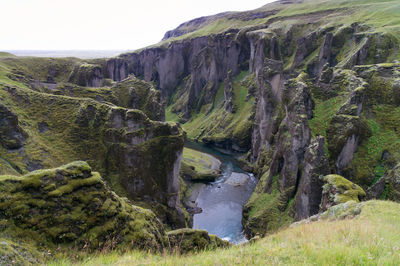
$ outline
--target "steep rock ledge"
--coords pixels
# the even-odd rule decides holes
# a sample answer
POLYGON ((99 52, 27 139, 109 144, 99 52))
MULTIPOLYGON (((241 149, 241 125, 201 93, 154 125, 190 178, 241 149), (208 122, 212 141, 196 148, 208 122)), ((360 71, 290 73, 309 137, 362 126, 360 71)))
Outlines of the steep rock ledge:
POLYGON ((43 168, 48 168, 75 160, 86 160, 105 177, 111 188, 120 195, 127 196, 132 200, 146 203, 159 215, 160 219, 174 227, 180 227, 185 226, 184 215, 179 205, 179 171, 181 157, 185 136, 181 128, 177 124, 151 121, 144 113, 138 110, 117 107, 91 100, 52 95, 40 93, 27 89, 3 87, 0 92, 0 98, 2 102, 7 103, 7 108, 18 116, 20 128, 28 133, 29 137, 19 149, 10 151, 2 148, 1 153, 2 159, 9 163, 21 173, 43 168))

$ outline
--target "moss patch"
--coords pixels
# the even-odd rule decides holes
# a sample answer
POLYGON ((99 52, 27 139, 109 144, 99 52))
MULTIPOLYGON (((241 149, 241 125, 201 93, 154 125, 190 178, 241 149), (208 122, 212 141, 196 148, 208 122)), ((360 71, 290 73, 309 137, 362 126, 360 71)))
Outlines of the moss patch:
POLYGON ((209 235, 206 230, 201 230, 189 229, 185 228, 167 232, 170 243, 174 249, 174 251, 181 253, 196 252, 203 250, 211 250, 222 247, 227 247, 230 245, 229 242, 222 240, 218 237, 214 235, 209 235))
POLYGON ((71 247, 93 249, 132 247, 157 250, 162 249, 166 243, 163 226, 151 211, 134 206, 126 199, 121 198, 111 191, 103 181, 98 173, 92 173, 88 164, 84 162, 76 162, 54 169, 36 171, 21 177, 5 176, 0 176, 0 215, 2 223, 0 234, 11 236, 17 239, 33 240, 38 247, 43 243, 47 248, 54 249, 59 245, 66 248, 71 247))
POLYGON ((221 162, 213 156, 188 148, 184 148, 183 153, 183 158, 181 166, 181 176, 187 180, 196 181, 213 181, 219 176, 220 172, 220 168, 221 162))
POLYGON ((355 184, 341 176, 337 175, 328 175, 322 178, 325 183, 326 183, 323 187, 321 209, 326 210, 328 207, 350 201, 359 202, 362 198, 366 196, 365 191, 359 186, 355 184))

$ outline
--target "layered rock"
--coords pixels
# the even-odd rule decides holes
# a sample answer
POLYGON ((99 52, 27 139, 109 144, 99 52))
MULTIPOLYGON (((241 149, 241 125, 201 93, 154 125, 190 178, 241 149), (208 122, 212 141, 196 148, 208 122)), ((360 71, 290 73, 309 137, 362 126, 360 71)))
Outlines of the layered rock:
POLYGON ((320 205, 322 196, 322 190, 323 182, 321 179, 321 175, 329 174, 329 166, 324 147, 324 137, 318 137, 317 139, 313 140, 307 149, 303 159, 305 163, 303 172, 299 182, 298 189, 295 200, 295 219, 298 220, 304 219, 318 213, 320 209, 320 205))
POLYGON ((369 129, 364 119, 360 116, 362 111, 366 84, 362 79, 355 76, 352 72, 348 90, 352 90, 347 101, 342 105, 335 116, 333 117, 327 130, 327 135, 329 151, 331 155, 332 165, 333 163, 339 175, 349 164, 352 160, 355 153, 360 142, 368 137, 369 133, 369 129))
POLYGON ((228 72, 231 70, 233 75, 237 75, 241 67, 244 67, 248 54, 247 46, 242 44, 242 40, 238 40, 232 35, 215 35, 195 38, 191 40, 184 40, 171 43, 168 47, 149 48, 138 53, 134 53, 122 55, 118 58, 108 60, 106 64, 107 74, 104 76, 116 80, 121 80, 128 76, 131 72, 136 76, 141 77, 146 81, 154 81, 164 96, 170 96, 176 91, 176 102, 174 105, 174 112, 181 113, 183 118, 187 120, 190 116, 191 111, 195 109, 199 109, 204 105, 212 102, 217 90, 219 83, 223 81, 226 77, 228 72))

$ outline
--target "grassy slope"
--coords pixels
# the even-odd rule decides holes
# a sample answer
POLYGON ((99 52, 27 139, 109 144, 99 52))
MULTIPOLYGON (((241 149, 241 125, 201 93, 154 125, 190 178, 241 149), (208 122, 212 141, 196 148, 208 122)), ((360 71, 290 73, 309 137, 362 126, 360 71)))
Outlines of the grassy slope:
MULTIPOLYGON (((168 255, 152 255, 134 251, 123 255, 115 253, 104 255, 93 256, 83 261, 75 262, 80 265, 105 265, 109 264, 116 265, 231 265, 235 264, 254 265, 263 265, 267 264, 282 265, 395 265, 400 263, 400 255, 399 251, 400 245, 400 204, 386 201, 370 201, 364 206, 360 215, 353 219, 333 221, 321 221, 286 229, 258 241, 253 244, 241 246, 235 246, 228 249, 223 249, 184 256, 168 255)), ((72 265, 72 260, 62 259, 49 264, 53 265, 72 265)))
POLYGON ((192 149, 186 148, 184 148, 183 155, 183 160, 186 164, 191 165, 195 167, 196 172, 203 173, 207 173, 212 172, 211 169, 218 169, 220 164, 220 162, 216 159, 215 159, 211 156, 201 152, 192 149))
POLYGON ((281 10, 276 14, 265 18, 257 19, 243 20, 239 18, 233 19, 227 19, 226 15, 200 26, 197 30, 178 37, 171 38, 154 45, 147 47, 147 48, 167 45, 174 41, 221 33, 231 29, 237 29, 262 25, 270 22, 275 19, 278 19, 278 23, 282 25, 282 20, 291 20, 302 19, 299 16, 314 12, 333 11, 339 12, 333 16, 326 16, 326 22, 330 25, 350 25, 355 22, 364 23, 372 27, 374 32, 389 32, 400 37, 400 2, 396 0, 325 0, 306 0, 300 4, 284 5, 277 3, 272 3, 258 9, 258 11, 281 10))

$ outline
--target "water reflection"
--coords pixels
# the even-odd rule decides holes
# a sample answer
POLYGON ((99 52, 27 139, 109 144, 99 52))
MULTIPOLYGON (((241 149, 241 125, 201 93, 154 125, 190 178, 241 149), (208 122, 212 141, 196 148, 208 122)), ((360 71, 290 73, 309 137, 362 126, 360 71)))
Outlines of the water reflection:
POLYGON ((202 208, 203 212, 199 214, 194 215, 194 223, 193 228, 207 230, 209 233, 214 234, 224 239, 234 243, 239 243, 247 241, 242 231, 243 231, 241 220, 242 220, 242 209, 249 199, 256 185, 256 180, 252 174, 248 174, 248 178, 243 184, 235 186, 226 182, 236 172, 232 172, 232 164, 228 163, 224 169, 223 175, 219 180, 204 187, 196 200, 198 207, 202 208))

